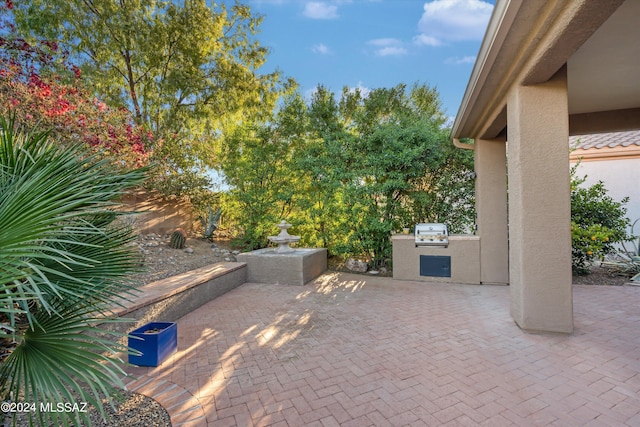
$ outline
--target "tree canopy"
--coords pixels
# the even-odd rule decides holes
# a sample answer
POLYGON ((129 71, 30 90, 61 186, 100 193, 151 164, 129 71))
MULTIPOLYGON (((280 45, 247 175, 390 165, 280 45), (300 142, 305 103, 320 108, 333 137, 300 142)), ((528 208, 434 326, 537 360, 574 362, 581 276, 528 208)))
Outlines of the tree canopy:
POLYGON ((265 246, 268 234, 273 232, 273 224, 287 217, 305 240, 304 244, 326 247, 334 254, 362 254, 370 258, 374 266, 388 266, 391 255, 390 235, 393 231, 417 222, 448 222, 453 232, 468 230, 474 221, 473 184, 467 173, 472 170, 472 155, 456 148, 449 142, 437 90, 418 83, 410 88, 401 84, 391 88, 376 89, 367 94, 344 88, 339 100, 328 88, 319 86, 308 103, 298 93, 286 98, 276 116, 268 123, 248 124, 224 140, 221 167, 231 187, 227 202, 234 218, 240 226, 240 243, 252 248, 265 246))
POLYGON ((163 166, 161 180, 174 180, 181 176, 193 179, 193 173, 213 165, 216 151, 214 142, 225 129, 236 125, 247 117, 257 116, 271 111, 280 94, 295 83, 283 79, 280 72, 261 74, 257 71, 264 64, 268 51, 258 41, 256 37, 262 18, 253 14, 249 7, 238 2, 231 6, 225 4, 209 6, 205 0, 187 0, 180 2, 157 0, 34 0, 14 4, 13 12, 19 32, 29 39, 55 40, 70 52, 70 57, 92 84, 94 91, 112 106, 129 108, 138 124, 151 130, 156 137, 152 143, 155 161, 163 166))

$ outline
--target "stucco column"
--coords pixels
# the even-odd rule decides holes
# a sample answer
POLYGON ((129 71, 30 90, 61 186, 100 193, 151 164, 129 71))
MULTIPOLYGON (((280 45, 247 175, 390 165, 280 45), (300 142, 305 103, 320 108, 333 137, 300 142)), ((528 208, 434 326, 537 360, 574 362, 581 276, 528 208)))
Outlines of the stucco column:
POLYGON ((476 175, 476 191, 477 233, 480 237, 480 279, 482 284, 509 284, 508 256, 507 174, 506 165, 506 146, 504 140, 489 140, 475 139, 474 144, 474 160, 476 175))
POLYGON ((543 84, 516 87, 509 95, 507 108, 508 134, 509 246, 511 313, 518 325, 525 330, 570 333, 573 329, 570 214, 567 78, 565 67, 549 81, 543 84))

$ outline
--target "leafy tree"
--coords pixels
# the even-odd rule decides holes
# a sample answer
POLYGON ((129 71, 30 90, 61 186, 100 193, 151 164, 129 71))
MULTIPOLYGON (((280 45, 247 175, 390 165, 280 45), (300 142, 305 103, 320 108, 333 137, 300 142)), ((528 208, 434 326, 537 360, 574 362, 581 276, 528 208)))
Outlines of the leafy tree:
POLYGON ((473 183, 466 174, 472 170, 472 156, 454 148, 448 139, 436 90, 418 84, 408 90, 404 84, 388 89, 377 89, 366 95, 346 88, 338 101, 332 92, 322 86, 318 87, 307 106, 298 94, 286 98, 277 115, 255 133, 239 133, 225 144, 226 157, 223 170, 232 188, 227 203, 237 203, 224 211, 237 211, 235 218, 244 222, 243 235, 251 229, 253 246, 265 246, 268 232, 273 232, 273 224, 285 217, 295 226, 295 233, 302 236, 301 244, 327 247, 332 254, 365 256, 375 268, 388 265, 391 255, 390 234, 411 223, 436 220, 449 223, 454 231, 467 230, 474 221, 473 198, 473 183))
POLYGON ((475 219, 475 200, 474 183, 469 174, 473 171, 473 154, 467 150, 461 150, 450 144, 439 144, 439 149, 443 157, 439 164, 433 165, 425 175, 418 179, 409 197, 410 202, 407 206, 407 212, 411 213, 405 224, 413 224, 417 222, 433 222, 446 223, 450 232, 455 233, 471 233, 475 219))
POLYGON ((156 137, 152 145, 155 161, 162 167, 156 177, 157 187, 174 194, 190 188, 205 184, 203 170, 214 165, 216 152, 213 142, 223 131, 231 129, 248 117, 270 111, 280 93, 292 82, 284 82, 279 72, 259 74, 258 70, 265 62, 267 49, 258 43, 256 36, 262 18, 253 15, 249 7, 238 2, 229 7, 223 3, 209 6, 205 0, 188 0, 177 2, 162 0, 92 0, 33 0, 15 5, 14 14, 19 30, 26 36, 56 40, 70 51, 71 58, 94 85, 95 91, 114 107, 124 106, 132 112, 137 123, 150 129, 156 137))
MULTIPOLYGON (((116 222, 118 214, 111 208, 127 189, 142 183, 144 170, 124 172, 108 160, 101 160, 79 145, 63 146, 50 142, 47 133, 17 132, 12 121, 0 120, 0 339, 2 346, 11 350, 0 366, 0 400, 19 399, 25 402, 60 402, 81 399, 99 409, 104 416, 102 397, 109 397, 123 373, 113 357, 116 345, 107 338, 97 338, 99 332, 105 332, 96 325, 109 321, 114 297, 133 292, 128 279, 140 266, 139 254, 127 243, 134 239, 131 229, 116 222)), ((41 412, 37 406, 28 416, 39 425, 66 425, 70 423, 89 422, 87 413, 41 412)))
POLYGON ((607 191, 602 181, 588 187, 582 186, 587 177, 576 177, 577 164, 571 170, 571 221, 572 243, 572 263, 573 271, 578 274, 588 274, 590 265, 593 260, 615 252, 615 244, 629 239, 626 232, 630 222, 626 217, 626 204, 630 198, 626 197, 618 202, 607 195, 607 191))
POLYGON ((408 224, 436 219, 453 225, 453 230, 468 228, 473 221, 473 184, 464 174, 472 169, 472 160, 468 153, 457 153, 448 140, 437 92, 425 85, 414 85, 410 90, 402 84, 392 88, 375 89, 365 97, 357 91, 344 90, 337 109, 331 100, 334 96, 319 89, 311 108, 314 137, 322 141, 306 152, 305 168, 330 181, 323 184, 326 193, 313 195, 317 199, 331 198, 332 202, 325 215, 327 219, 338 213, 342 216, 336 226, 335 235, 347 236, 345 240, 336 244, 335 253, 360 254, 368 257, 375 268, 389 264, 391 256, 390 234, 408 224))
POLYGON ((303 185, 299 192, 307 196, 298 198, 300 211, 296 222, 300 224, 300 232, 306 245, 325 247, 334 254, 342 251, 351 233, 348 223, 353 218, 345 197, 345 186, 357 177, 350 148, 356 143, 356 135, 349 130, 349 113, 355 104, 347 105, 350 99, 356 101, 360 95, 357 91, 352 93, 345 90, 342 101, 338 102, 334 94, 323 86, 318 86, 310 102, 306 113, 308 126, 304 129, 305 143, 296 157, 295 166, 298 170, 297 175, 304 178, 303 185))
MULTIPOLYGON (((224 210, 229 214, 227 219, 238 224, 236 244, 248 249, 264 248, 268 243, 267 236, 274 234, 274 224, 290 215, 294 207, 294 197, 297 193, 295 172, 292 165, 297 139, 292 139, 275 124, 252 125, 248 124, 237 130, 225 139, 223 153, 222 170, 231 189, 226 198, 224 210)), ((286 122, 289 118, 286 109, 275 118, 275 122, 286 122)))

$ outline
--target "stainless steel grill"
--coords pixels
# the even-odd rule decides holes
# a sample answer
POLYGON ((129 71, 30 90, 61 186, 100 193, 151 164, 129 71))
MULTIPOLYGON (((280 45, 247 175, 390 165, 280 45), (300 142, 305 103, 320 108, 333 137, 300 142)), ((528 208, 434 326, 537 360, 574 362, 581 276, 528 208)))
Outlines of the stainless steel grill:
POLYGON ((446 224, 438 223, 421 223, 416 225, 415 230, 415 246, 448 246, 449 241, 448 236, 448 230, 446 224))

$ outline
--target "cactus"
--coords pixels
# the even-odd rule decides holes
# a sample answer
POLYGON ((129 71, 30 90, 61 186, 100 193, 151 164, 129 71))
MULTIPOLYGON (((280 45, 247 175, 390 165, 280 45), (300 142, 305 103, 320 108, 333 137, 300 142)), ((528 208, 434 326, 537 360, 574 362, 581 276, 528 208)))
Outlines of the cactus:
POLYGON ((200 217, 201 222, 204 230, 203 234, 206 239, 212 240, 214 233, 218 227, 219 220, 221 215, 221 207, 215 213, 212 208, 208 208, 208 215, 207 219, 200 217))
POLYGON ((170 243, 170 247, 174 248, 175 249, 183 249, 185 246, 187 236, 186 232, 182 229, 178 228, 171 234, 170 243))

